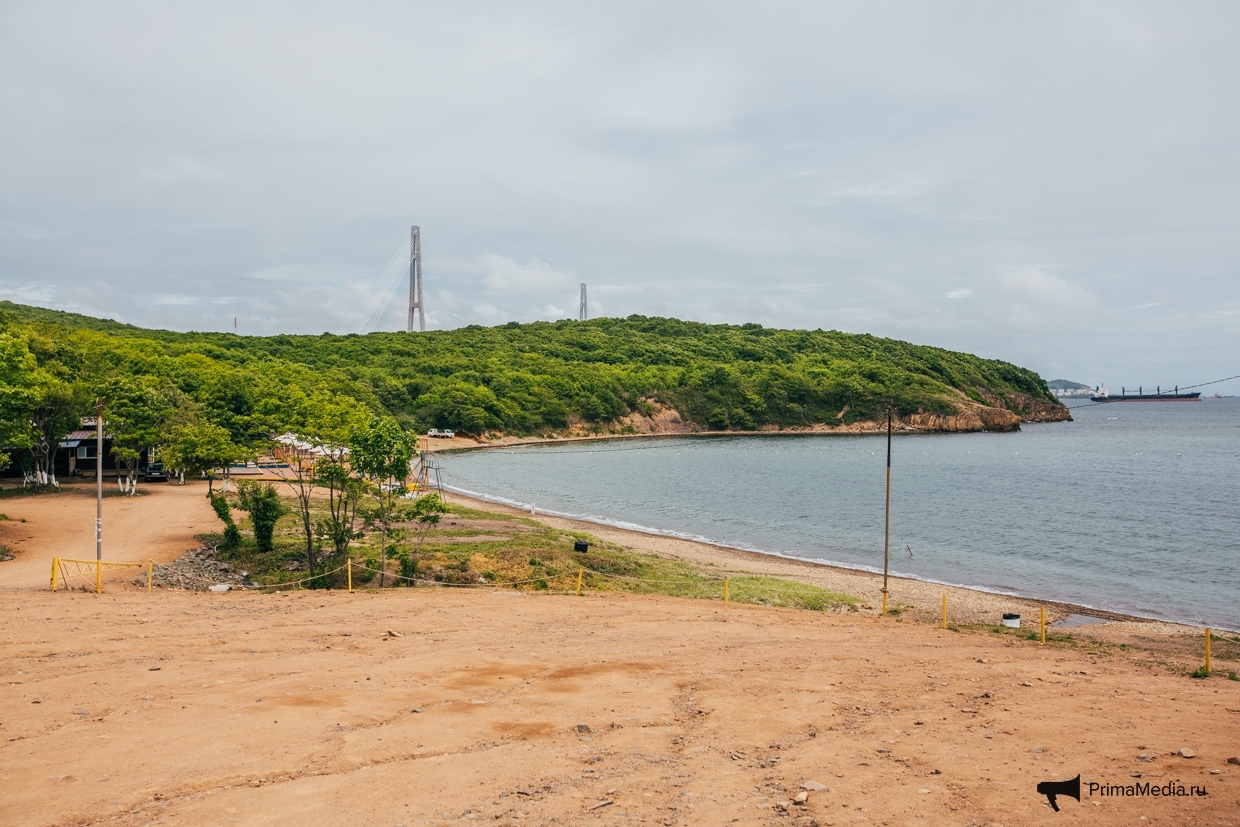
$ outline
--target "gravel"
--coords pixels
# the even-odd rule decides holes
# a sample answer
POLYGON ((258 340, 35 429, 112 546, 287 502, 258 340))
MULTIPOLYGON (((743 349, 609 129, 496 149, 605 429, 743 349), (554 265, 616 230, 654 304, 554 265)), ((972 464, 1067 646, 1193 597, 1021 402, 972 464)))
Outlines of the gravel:
MULTIPOLYGON (((181 557, 167 564, 156 564, 153 569, 152 586, 164 588, 196 590, 205 590, 214 585, 255 586, 261 585, 249 579, 246 572, 235 571, 230 565, 217 559, 215 551, 209 548, 199 548, 186 551, 181 557)), ((145 572, 142 577, 134 581, 137 585, 146 586, 145 572)))

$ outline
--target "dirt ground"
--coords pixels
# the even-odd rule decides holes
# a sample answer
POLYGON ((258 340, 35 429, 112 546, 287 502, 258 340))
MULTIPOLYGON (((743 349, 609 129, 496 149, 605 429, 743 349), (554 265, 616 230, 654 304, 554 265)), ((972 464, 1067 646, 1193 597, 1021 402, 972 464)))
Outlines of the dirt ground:
MULTIPOLYGON (((0 499, 0 512, 10 519, 0 521, 0 545, 8 545, 16 554, 15 559, 0 564, 0 588, 45 586, 49 585, 51 561, 56 557, 94 561, 96 554, 95 532, 96 498, 93 484, 64 484, 60 493, 0 499)), ((206 483, 197 481, 181 487, 172 483, 139 485, 142 497, 107 496, 104 500, 103 559, 109 561, 166 563, 199 544, 194 535, 219 530, 220 524, 205 497, 206 483)), ((134 578, 134 573, 116 572, 108 575, 108 579, 134 578)))
POLYGON ((279 594, 117 591, 102 595, 12 589, 0 606, 3 721, 0 725, 0 824, 415 824, 480 821, 509 824, 1166 824, 1235 824, 1240 816, 1240 766, 1226 763, 1236 753, 1240 682, 1169 675, 1115 654, 1092 654, 878 618, 629 595, 572 597, 492 591, 405 590, 279 594), (1208 796, 1167 799, 1089 796, 1088 783, 1165 783, 1205 786, 1208 796), (1079 775, 1085 785, 1082 804, 1061 796, 1057 815, 1035 784, 1079 775), (806 804, 777 809, 806 782, 817 782, 806 804))
MULTIPOLYGON (((1117 623, 1095 643, 1049 645, 979 630, 944 631, 911 612, 895 619, 612 593, 579 597, 483 589, 260 593, 141 592, 117 574, 104 595, 46 591, 49 558, 67 548, 93 549, 93 502, 86 493, 3 500, 0 539, 21 553, 0 567, 0 763, 2 824, 414 824, 486 822, 502 824, 807 825, 1238 824, 1240 814, 1240 725, 1240 681, 1190 679, 1146 651, 1118 646, 1113 639, 1186 640, 1183 627, 1117 623), (1207 796, 1160 797, 1090 794, 1090 784, 1204 787, 1207 796), (1059 795, 1056 814, 1035 785, 1081 775, 1082 802, 1059 795)), ((193 534, 216 527, 200 486, 161 486, 148 497, 105 501, 105 539, 132 532, 127 548, 136 559, 170 559, 194 544, 193 534)), ((636 534, 624 542, 633 549, 676 553, 730 570, 788 566, 792 576, 825 585, 852 575, 636 534)))

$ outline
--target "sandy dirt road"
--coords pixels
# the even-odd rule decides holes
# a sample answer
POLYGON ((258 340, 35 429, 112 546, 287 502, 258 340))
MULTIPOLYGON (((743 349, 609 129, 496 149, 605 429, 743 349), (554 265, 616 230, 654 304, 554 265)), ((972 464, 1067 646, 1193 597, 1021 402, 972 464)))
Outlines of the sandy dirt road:
MULTIPOLYGON (((63 485, 61 493, 0 499, 0 511, 10 519, 0 522, 0 543, 14 549, 17 558, 0 564, 0 588, 46 586, 49 582, 51 561, 55 557, 95 560, 95 533, 96 502, 94 485, 63 485)), ((200 545, 194 535, 219 530, 220 524, 206 499, 206 483, 196 481, 180 487, 174 484, 139 485, 146 494, 138 497, 108 497, 104 499, 104 560, 165 563, 200 545)), ((105 576, 110 580, 133 579, 133 573, 115 572, 105 576)))
POLYGON ((411 825, 454 823, 660 825, 1037 825, 1236 824, 1240 816, 1240 766, 1226 761, 1240 752, 1240 682, 1169 674, 1118 649, 1087 651, 1050 648, 988 633, 958 633, 891 619, 616 594, 573 596, 431 589, 281 594, 112 591, 103 595, 10 589, 0 605, 0 778, 0 823, 10 825, 90 824, 411 825), (1136 798, 1089 796, 1089 783, 1204 786, 1206 797, 1136 798), (1061 797, 1055 814, 1034 785, 1081 774, 1083 802, 1061 797), (821 785, 804 804, 778 808, 810 780, 821 785))

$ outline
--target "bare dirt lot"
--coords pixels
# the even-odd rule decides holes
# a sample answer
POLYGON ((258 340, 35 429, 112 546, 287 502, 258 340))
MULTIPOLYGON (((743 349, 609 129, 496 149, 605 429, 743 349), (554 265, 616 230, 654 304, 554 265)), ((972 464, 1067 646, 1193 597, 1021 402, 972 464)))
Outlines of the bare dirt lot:
MULTIPOLYGON (((53 557, 94 560, 96 553, 94 529, 96 509, 95 488, 90 484, 63 485, 60 493, 0 498, 0 512, 9 518, 0 522, 0 545, 8 545, 16 554, 15 559, 0 564, 0 588, 47 586, 53 557)), ((220 524, 205 497, 206 484, 197 482, 182 487, 171 483, 141 486, 142 497, 107 496, 104 500, 104 560, 166 563, 199 544, 194 535, 208 531, 218 531, 220 524)), ((124 572, 109 574, 109 579, 123 578, 124 572)))
POLYGON ((1226 763, 1236 752, 1240 681, 1191 679, 1135 663, 1123 653, 1058 649, 983 633, 957 633, 888 619, 631 595, 523 595, 510 592, 407 589, 372 593, 219 594, 121 591, 102 595, 9 590, 1 608, 4 721, 0 727, 0 822, 7 824, 416 824, 452 822, 600 824, 1234 824, 1240 814, 1240 765, 1226 763), (1089 783, 1205 786, 1207 797, 1130 798, 1089 796, 1089 783), (1061 797, 1056 815, 1034 786, 1082 774, 1083 803, 1061 797), (810 781, 820 784, 803 804, 779 808, 810 781))

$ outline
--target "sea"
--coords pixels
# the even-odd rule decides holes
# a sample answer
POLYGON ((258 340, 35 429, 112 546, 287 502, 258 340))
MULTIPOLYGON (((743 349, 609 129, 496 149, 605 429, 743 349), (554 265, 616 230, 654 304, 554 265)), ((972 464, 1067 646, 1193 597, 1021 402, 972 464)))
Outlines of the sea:
MULTIPOLYGON (((892 440, 890 568, 895 575, 1229 630, 1240 630, 1240 398, 1188 402, 1072 404, 1073 422, 1023 424, 1017 433, 896 434, 892 440)), ((615 526, 869 571, 882 571, 886 436, 770 435, 634 438, 479 450, 440 455, 445 486, 473 496, 615 526)))

